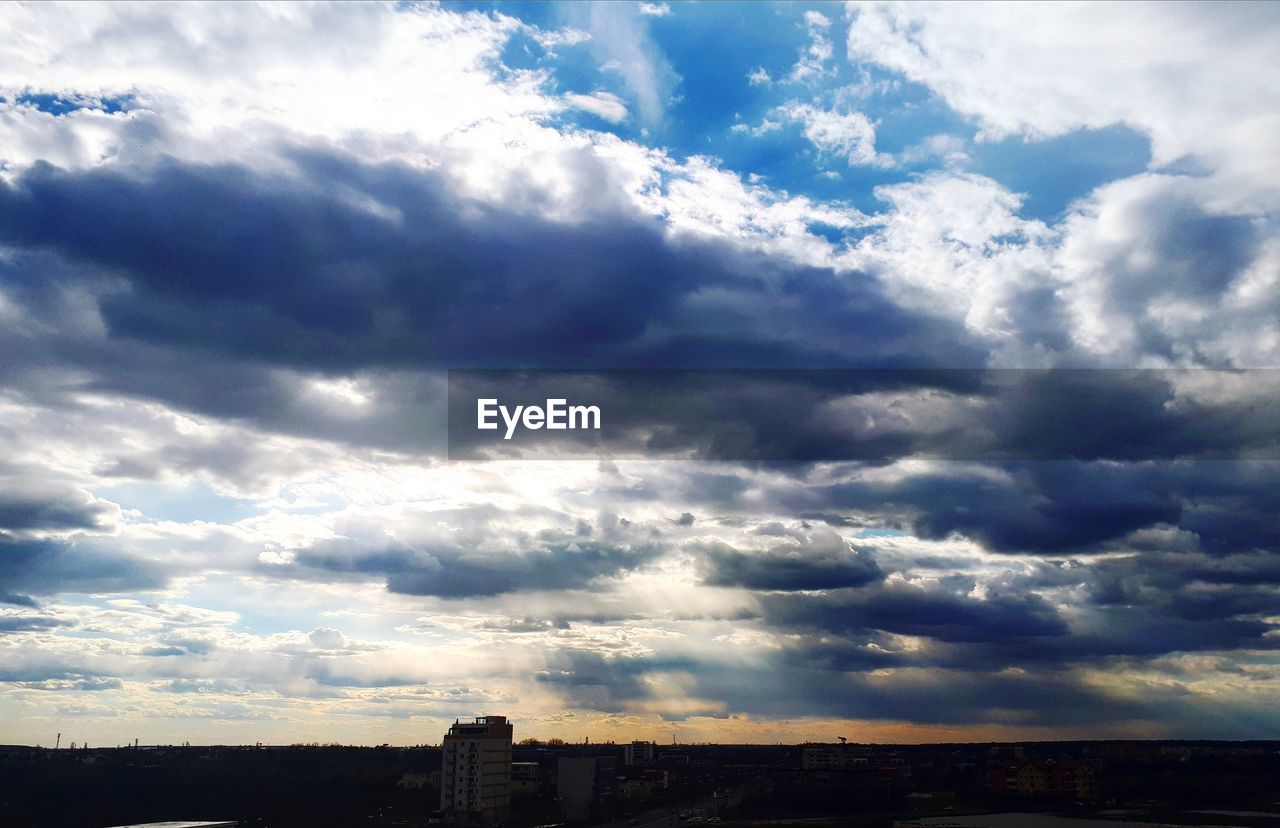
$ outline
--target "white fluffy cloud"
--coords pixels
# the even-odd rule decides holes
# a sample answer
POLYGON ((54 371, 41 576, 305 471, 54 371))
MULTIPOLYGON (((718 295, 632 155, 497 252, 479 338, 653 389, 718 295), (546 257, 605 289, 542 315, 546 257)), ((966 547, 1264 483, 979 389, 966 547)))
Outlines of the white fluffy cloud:
MULTIPOLYGON (((1280 42, 1278 10, 1265 4, 1158 5, 1001 4, 997 7, 950 4, 850 3, 848 42, 850 60, 879 65, 928 87, 953 109, 978 120, 980 141, 1016 136, 1033 141, 1078 130, 1122 124, 1151 138, 1153 173, 1101 187, 1072 208, 1051 245, 1039 234, 1030 246, 1012 238, 991 261, 973 263, 988 284, 1003 282, 1010 293, 1028 284, 1029 262, 1040 296, 1047 290, 1071 320, 1071 346, 1081 359, 1117 364, 1209 364, 1263 366, 1280 364, 1274 316, 1278 308, 1276 281, 1270 274, 1280 222, 1280 160, 1269 137, 1280 133, 1280 89, 1268 80, 1280 42), (1018 276, 999 267, 1020 244, 1018 276)), ((981 290, 964 313, 984 327, 991 320, 990 290, 981 290)), ((957 284, 955 269, 935 270, 940 284, 957 284)), ((943 200, 937 206, 947 216, 960 203, 943 200)), ((916 209, 916 220, 928 222, 927 210, 916 209)), ((999 220, 991 225, 992 237, 1001 235, 999 220)), ((1009 201, 1001 194, 990 205, 1009 201)))
POLYGON ((617 96, 607 92, 598 91, 590 95, 572 94, 565 95, 566 101, 573 107, 587 111, 613 123, 617 123, 627 120, 629 114, 625 103, 617 96))
POLYGON ((1012 317, 1022 294, 1050 282, 1055 233, 1042 222, 1027 220, 1018 215, 1022 199, 986 177, 969 174, 939 173, 914 182, 883 186, 875 193, 892 208, 879 218, 881 225, 847 255, 847 264, 881 273, 902 303, 924 307, 940 314, 962 314, 965 325, 1001 344, 1002 360, 1039 362, 1040 356, 1022 350, 1025 320, 1012 317))
POLYGON ((1151 136, 1154 165, 1161 166, 1191 155, 1240 188, 1228 201, 1236 207, 1275 205, 1280 177, 1280 162, 1274 153, 1259 152, 1261 141, 1280 130, 1280 88, 1271 82, 1269 69, 1280 46, 1280 12, 1268 4, 1115 4, 1101 5, 1013 3, 990 6, 938 3, 850 4, 848 46, 851 60, 877 63, 929 87, 957 111, 978 118, 987 137, 1059 135, 1079 128, 1126 124, 1151 136))
POLYGON ((832 21, 820 12, 813 10, 808 10, 803 15, 805 29, 809 38, 809 45, 803 49, 786 80, 795 83, 814 83, 831 74, 829 65, 834 53, 834 46, 829 36, 832 21))
MULTIPOLYGON (((99 163, 119 155, 133 158, 140 149, 188 155, 206 153, 229 144, 245 152, 245 134, 272 141, 292 135, 357 142, 363 135, 376 142, 407 133, 425 141, 442 141, 451 133, 483 121, 502 123, 555 110, 556 102, 541 92, 537 73, 512 73, 495 83, 494 52, 521 24, 510 18, 427 9, 397 11, 391 4, 311 5, 257 5, 228 9, 217 4, 141 4, 127 6, 9 5, 0 12, 7 35, 0 43, 0 88, 10 100, 22 92, 128 99, 129 114, 93 120, 94 140, 84 140, 78 163, 99 163), (150 134, 135 125, 139 121, 149 124, 150 134), (113 139, 97 134, 113 130, 113 139)), ((26 163, 47 148, 20 141, 26 120, 42 118, 31 107, 9 105, 4 123, 9 132, 3 141, 9 165, 26 163)))
POLYGON ((886 166, 892 164, 892 159, 875 150, 875 127, 865 114, 858 112, 839 112, 793 101, 779 108, 781 115, 802 125, 802 134, 820 153, 833 155, 844 158, 850 166, 857 165, 886 166))

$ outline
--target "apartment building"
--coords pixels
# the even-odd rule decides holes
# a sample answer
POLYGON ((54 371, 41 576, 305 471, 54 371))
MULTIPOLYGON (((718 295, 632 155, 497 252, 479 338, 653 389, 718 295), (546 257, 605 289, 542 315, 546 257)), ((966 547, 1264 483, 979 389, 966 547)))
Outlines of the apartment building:
POLYGON ((469 721, 456 720, 444 737, 441 794, 441 810, 459 824, 476 825, 498 825, 506 819, 510 811, 513 727, 504 716, 482 716, 469 721))

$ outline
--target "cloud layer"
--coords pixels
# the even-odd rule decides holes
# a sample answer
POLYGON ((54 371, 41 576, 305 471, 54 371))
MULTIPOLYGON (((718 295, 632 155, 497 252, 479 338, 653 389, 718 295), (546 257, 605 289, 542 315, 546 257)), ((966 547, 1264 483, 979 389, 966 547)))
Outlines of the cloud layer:
POLYGON ((455 716, 497 711, 515 717, 520 735, 804 740, 846 725, 879 740, 1081 736, 1277 737, 1280 518, 1274 370, 1280 366, 1280 173, 1272 146, 1280 104, 1266 78, 1280 46, 1280 21, 1271 7, 850 5, 843 13, 761 5, 729 13, 693 4, 510 6, 490 12, 374 3, 315 6, 5 6, 0 49, 0 714, 5 742, 37 742, 68 720, 90 744, 143 740, 426 742, 455 716), (448 369, 572 369, 648 378, 595 388, 625 423, 616 442, 569 460, 448 461, 448 369))

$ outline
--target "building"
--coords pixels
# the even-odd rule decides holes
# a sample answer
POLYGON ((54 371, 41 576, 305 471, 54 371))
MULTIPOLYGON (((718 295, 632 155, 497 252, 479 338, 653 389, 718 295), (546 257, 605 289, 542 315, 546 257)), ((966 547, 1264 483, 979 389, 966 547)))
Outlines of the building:
POLYGON ((405 789, 420 790, 433 784, 439 780, 432 777, 438 777, 439 773, 416 773, 404 772, 400 780, 396 783, 397 787, 405 789))
POLYGON ((802 753, 802 768, 807 771, 814 770, 849 770, 868 767, 870 763, 869 756, 843 743, 838 745, 809 745, 804 747, 802 753))
POLYGON ((539 784, 540 768, 538 762, 512 762, 511 793, 512 797, 521 796, 531 796, 537 793, 539 784))
POLYGON ((658 788, 657 782, 653 779, 642 777, 632 777, 619 780, 617 788, 617 793, 620 800, 628 802, 644 801, 653 797, 658 788))
POLYGON ((617 778, 615 758, 606 756, 580 757, 562 757, 558 760, 557 793, 562 815, 567 820, 576 821, 611 817, 617 778))
POLYGON ((1046 760, 1009 763, 992 763, 987 767, 986 784, 989 790, 1024 796, 1082 799, 1094 799, 1098 797, 1098 785, 1093 767, 1083 762, 1046 760))
POLYGON ((495 825, 504 821, 509 814, 512 765, 512 725, 503 716, 482 716, 469 721, 456 720, 444 737, 441 792, 441 810, 459 824, 495 825))
POLYGON ((646 741, 634 741, 624 747, 624 763, 628 766, 653 764, 655 756, 655 743, 646 741))

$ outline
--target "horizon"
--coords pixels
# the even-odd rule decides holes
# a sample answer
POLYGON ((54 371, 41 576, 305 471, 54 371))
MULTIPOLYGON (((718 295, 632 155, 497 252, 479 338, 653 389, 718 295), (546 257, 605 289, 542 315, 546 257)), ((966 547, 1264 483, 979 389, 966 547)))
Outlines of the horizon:
MULTIPOLYGON (((955 742, 915 742, 905 743, 840 741, 772 742, 702 742, 674 743, 650 742, 656 747, 797 747, 827 745, 842 745, 850 747, 907 747, 930 748, 936 747, 1027 746, 1072 744, 1141 743, 1166 744, 1184 743, 1193 744, 1280 744, 1280 739, 1136 739, 1079 739, 955 742)), ((276 748, 348 748, 409 750, 414 749, 442 749, 441 743, 415 743, 393 744, 301 742, 285 743, 156 743, 87 746, 77 741, 74 750, 140 750, 146 748, 200 749, 209 748, 259 749, 276 748)), ((624 747, 633 743, 644 743, 649 740, 576 742, 554 738, 549 740, 529 739, 512 741, 513 748, 522 746, 579 747, 624 747)), ((73 750, 70 746, 54 747, 38 744, 0 744, 0 748, 21 748, 55 750, 73 750)))

